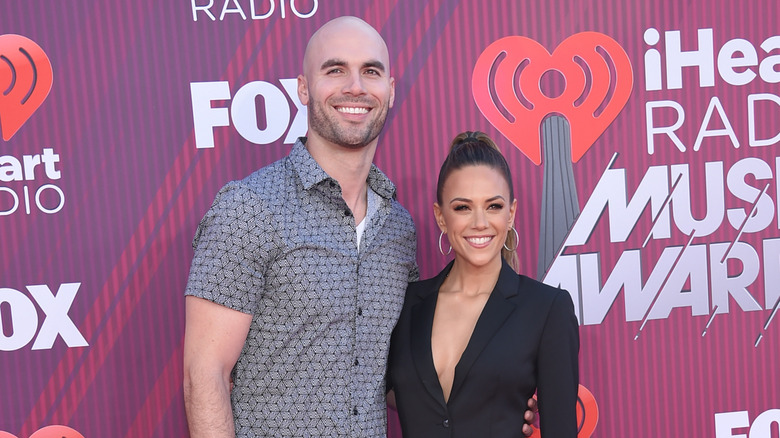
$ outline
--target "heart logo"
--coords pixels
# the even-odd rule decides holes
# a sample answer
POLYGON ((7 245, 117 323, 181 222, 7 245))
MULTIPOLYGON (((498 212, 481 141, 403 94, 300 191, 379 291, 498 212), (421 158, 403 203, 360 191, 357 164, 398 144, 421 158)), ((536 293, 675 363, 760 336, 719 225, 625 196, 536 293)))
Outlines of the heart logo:
POLYGON ((0 36, 0 130, 5 141, 9 141, 21 127, 41 105, 50 92, 53 80, 53 73, 50 61, 44 51, 34 41, 19 35, 7 34, 0 36))
POLYGON ((485 117, 524 154, 538 166, 541 162, 541 146, 540 124, 551 113, 565 116, 570 125, 572 161, 577 162, 614 120, 627 102, 633 87, 633 75, 630 60, 621 46, 609 36, 595 32, 582 32, 568 37, 551 54, 536 41, 522 36, 504 37, 490 44, 479 57, 475 65, 472 78, 472 91, 478 107, 485 117), (563 77, 565 84, 560 94, 551 97, 542 91, 542 76, 551 71, 556 71, 563 77))
MULTIPOLYGON (((595 430, 599 416, 599 411, 597 403, 592 393, 584 385, 578 385, 578 395, 576 411, 577 416, 578 428, 577 438, 590 438, 595 430)), ((542 438, 540 429, 534 427, 530 438, 542 438)))
MULTIPOLYGON (((28 438, 85 438, 82 434, 69 427, 60 425, 52 425, 41 428, 28 438)), ((16 436, 7 432, 0 431, 0 438, 17 438, 16 436)))
POLYGON ((31 435, 30 438, 85 438, 82 434, 73 429, 66 426, 56 425, 52 425, 40 429, 31 435))

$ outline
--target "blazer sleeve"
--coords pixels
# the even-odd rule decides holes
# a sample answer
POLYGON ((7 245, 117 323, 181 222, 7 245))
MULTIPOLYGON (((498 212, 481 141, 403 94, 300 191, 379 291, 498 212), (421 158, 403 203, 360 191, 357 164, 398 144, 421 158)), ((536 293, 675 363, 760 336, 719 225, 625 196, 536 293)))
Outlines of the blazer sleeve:
POLYGON ((578 325, 571 297, 567 291, 558 289, 545 321, 540 342, 537 363, 538 376, 537 387, 540 426, 543 438, 575 438, 577 434, 576 410, 578 387, 578 366, 579 336, 578 325))

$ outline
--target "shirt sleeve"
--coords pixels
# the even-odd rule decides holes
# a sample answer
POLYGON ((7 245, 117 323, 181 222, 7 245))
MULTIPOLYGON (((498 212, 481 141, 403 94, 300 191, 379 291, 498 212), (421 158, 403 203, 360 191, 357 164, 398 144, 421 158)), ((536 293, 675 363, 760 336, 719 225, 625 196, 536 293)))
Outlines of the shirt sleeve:
POLYGON ((541 431, 545 438, 573 438, 577 436, 577 426, 576 411, 578 387, 578 363, 579 341, 578 323, 574 311, 572 300, 568 292, 559 289, 553 301, 543 329, 537 365, 538 374, 537 389, 539 404, 539 415, 541 431))
POLYGON ((416 262, 415 260, 409 272, 408 282, 411 283, 419 280, 419 268, 416 262))
POLYGON ((257 299, 264 291, 264 273, 269 257, 268 245, 270 221, 259 197, 249 188, 240 182, 231 182, 221 189, 209 210, 199 224, 193 242, 194 253, 185 294, 202 298, 244 313, 253 314, 256 306, 257 299))

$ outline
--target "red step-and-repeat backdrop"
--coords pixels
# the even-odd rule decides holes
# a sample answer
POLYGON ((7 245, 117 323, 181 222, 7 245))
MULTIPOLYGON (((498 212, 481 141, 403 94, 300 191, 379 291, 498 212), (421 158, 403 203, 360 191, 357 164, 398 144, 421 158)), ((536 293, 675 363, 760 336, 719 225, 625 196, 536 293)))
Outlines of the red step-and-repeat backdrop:
MULTIPOLYGON (((728 437, 773 438, 780 436, 780 317, 776 316, 780 299, 780 33, 777 1, 706 1, 324 0, 204 0, 88 2, 3 1, 0 12, 0 437, 187 437, 182 395, 183 297, 196 225, 222 185, 286 155, 295 138, 306 133, 306 111, 294 92, 304 46, 314 29, 335 16, 355 14, 377 27, 388 43, 397 97, 381 139, 375 162, 398 184, 399 200, 411 211, 419 230, 418 261, 424 278, 437 272, 448 260, 438 252, 432 210, 437 172, 452 137, 462 130, 484 130, 496 139, 515 175, 522 271, 571 292, 581 326, 581 437, 728 437)), ((391 414, 389 437, 401 437, 391 414)))

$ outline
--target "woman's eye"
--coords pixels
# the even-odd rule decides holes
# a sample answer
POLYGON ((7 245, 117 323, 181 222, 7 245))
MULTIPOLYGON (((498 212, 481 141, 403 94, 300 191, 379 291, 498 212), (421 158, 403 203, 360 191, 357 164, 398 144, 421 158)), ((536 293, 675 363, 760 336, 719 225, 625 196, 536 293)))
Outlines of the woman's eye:
POLYGON ((501 204, 491 204, 489 207, 489 209, 492 209, 499 210, 503 208, 503 205, 501 204))
POLYGON ((454 209, 456 211, 464 211, 468 209, 469 208, 465 205, 457 205, 459 206, 455 206, 454 209))

